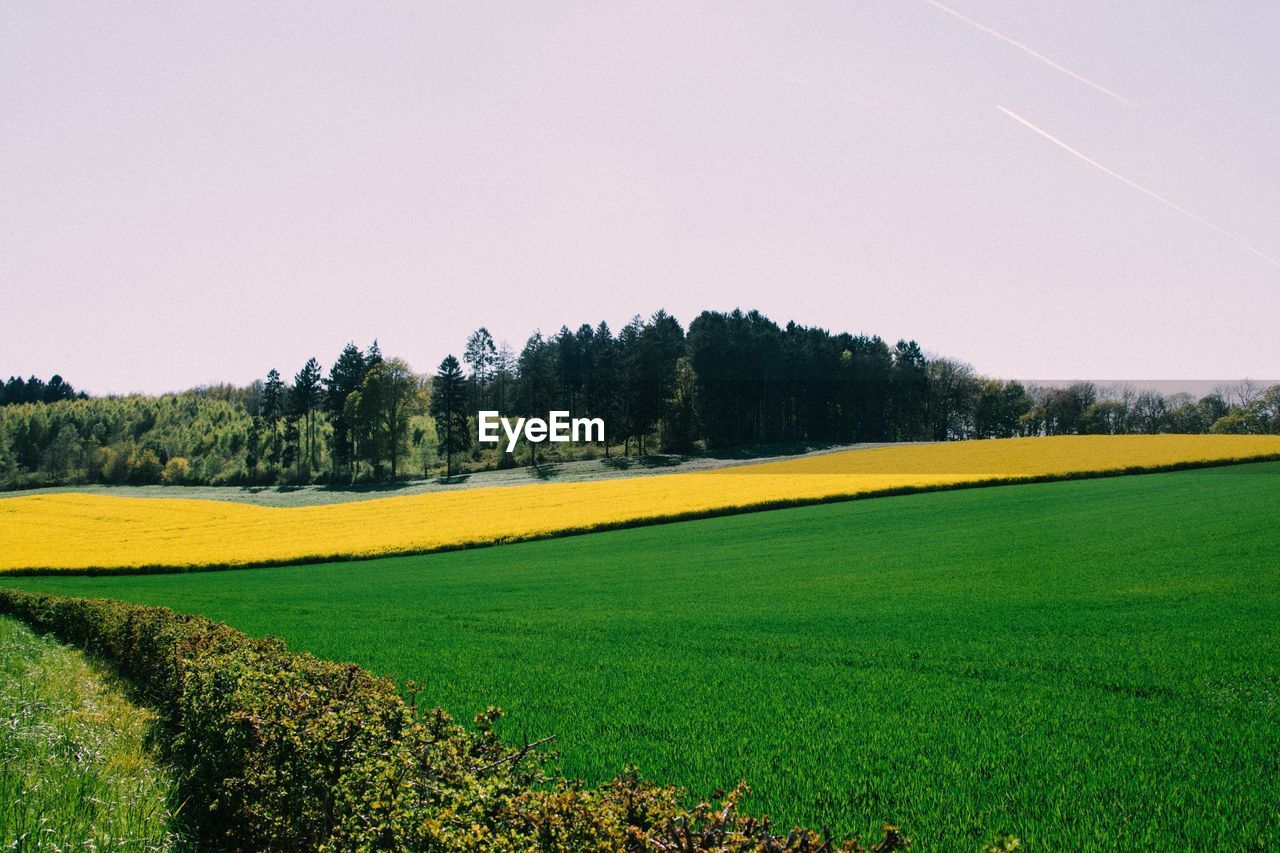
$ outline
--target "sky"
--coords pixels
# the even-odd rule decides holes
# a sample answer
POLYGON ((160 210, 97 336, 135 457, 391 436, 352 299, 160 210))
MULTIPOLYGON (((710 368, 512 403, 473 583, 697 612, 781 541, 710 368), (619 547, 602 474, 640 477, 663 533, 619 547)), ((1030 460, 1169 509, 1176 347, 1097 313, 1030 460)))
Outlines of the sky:
POLYGON ((372 341, 426 373, 481 324, 518 350, 531 332, 606 320, 614 327, 663 307, 686 324, 703 309, 757 308, 775 320, 908 339, 995 376, 1221 379, 1280 375, 1280 11, 1277 2, 898 0, 790 3, 658 3, 3 3, 0 19, 0 374, 59 374, 94 393, 157 392, 216 382, 246 383, 275 367, 290 376, 312 354, 328 365, 347 341, 372 341))

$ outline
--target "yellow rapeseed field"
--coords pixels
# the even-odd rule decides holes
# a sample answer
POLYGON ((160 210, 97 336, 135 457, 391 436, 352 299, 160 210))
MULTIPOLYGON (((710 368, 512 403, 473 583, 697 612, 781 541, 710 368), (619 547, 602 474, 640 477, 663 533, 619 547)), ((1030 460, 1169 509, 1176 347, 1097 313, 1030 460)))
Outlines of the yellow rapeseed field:
POLYGON ((0 572, 37 569, 121 569, 261 565, 410 553, 537 538, 558 534, 761 507, 841 499, 893 491, 1145 469, 1280 456, 1280 436, 1082 436, 895 446, 824 454, 777 462, 688 473, 586 482, 465 489, 329 505, 282 508, 214 501, 73 494, 28 495, 0 499, 0 572))

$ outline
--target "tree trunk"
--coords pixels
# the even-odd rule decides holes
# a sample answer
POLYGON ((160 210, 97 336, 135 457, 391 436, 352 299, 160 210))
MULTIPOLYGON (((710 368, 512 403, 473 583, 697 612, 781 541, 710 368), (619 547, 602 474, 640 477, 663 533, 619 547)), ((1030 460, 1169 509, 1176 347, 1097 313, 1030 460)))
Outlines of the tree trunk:
POLYGON ((391 481, 394 482, 397 477, 398 449, 396 438, 396 431, 392 425, 392 421, 388 422, 390 441, 389 440, 390 448, 391 481))

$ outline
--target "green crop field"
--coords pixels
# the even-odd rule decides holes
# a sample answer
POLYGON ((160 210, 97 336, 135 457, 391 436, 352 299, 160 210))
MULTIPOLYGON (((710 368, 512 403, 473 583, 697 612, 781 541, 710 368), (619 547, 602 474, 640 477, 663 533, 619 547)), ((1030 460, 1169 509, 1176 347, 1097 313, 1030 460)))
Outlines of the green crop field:
POLYGON ((505 706, 510 737, 556 735, 565 772, 598 781, 635 762, 644 775, 706 794, 745 778, 754 789, 746 805, 783 823, 806 823, 869 837, 882 822, 898 822, 919 849, 974 849, 999 831, 1017 834, 1028 848, 1234 849, 1280 845, 1280 463, 1176 473, 928 494, 768 512, 471 551, 355 563, 185 575, 13 578, 3 583, 33 589, 111 597, 201 612, 253 633, 281 635, 294 647, 423 684, 422 696, 464 717, 491 703, 505 706))

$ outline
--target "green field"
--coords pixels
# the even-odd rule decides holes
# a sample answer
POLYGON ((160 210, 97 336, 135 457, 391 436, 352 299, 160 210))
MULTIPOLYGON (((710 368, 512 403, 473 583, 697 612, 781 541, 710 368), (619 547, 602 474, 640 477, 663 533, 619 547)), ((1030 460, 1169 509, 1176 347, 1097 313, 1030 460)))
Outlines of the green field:
POLYGON ((707 793, 745 778, 754 788, 747 806, 785 823, 804 823, 872 837, 881 822, 898 822, 919 849, 973 849, 999 831, 1015 833, 1031 848, 1239 848, 1280 843, 1280 462, 1166 474, 925 494, 753 514, 471 551, 355 563, 185 575, 15 578, 3 582, 24 588, 113 597, 208 614, 252 633, 282 635, 294 647, 423 684, 423 696, 464 717, 491 703, 507 708, 511 737, 557 735, 565 772, 599 781, 634 761, 646 776, 707 793))

